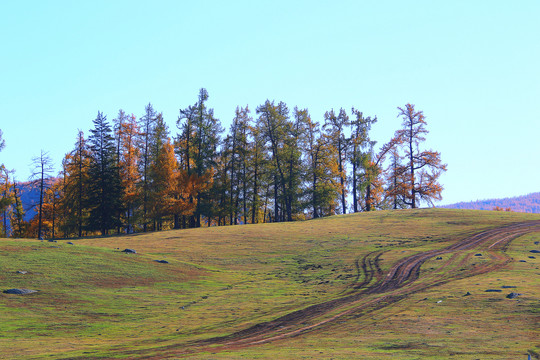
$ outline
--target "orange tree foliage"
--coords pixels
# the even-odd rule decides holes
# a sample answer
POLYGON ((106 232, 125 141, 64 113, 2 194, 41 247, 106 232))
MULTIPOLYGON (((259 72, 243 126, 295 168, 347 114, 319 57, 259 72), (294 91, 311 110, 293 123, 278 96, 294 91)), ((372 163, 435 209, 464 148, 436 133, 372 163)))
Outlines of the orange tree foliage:
POLYGON ((58 231, 61 219, 62 219, 61 212, 62 208, 60 203, 63 196, 63 188, 62 179, 58 178, 54 178, 51 182, 50 185, 46 190, 43 199, 42 214, 42 224, 44 237, 54 238, 58 237, 58 231))
POLYGON ((22 236, 27 237, 37 237, 40 229, 40 218, 41 220, 41 236, 44 238, 51 238, 53 239, 59 236, 59 230, 62 226, 64 219, 62 215, 63 209, 61 202, 63 197, 63 178, 53 178, 49 180, 47 187, 44 190, 41 207, 36 205, 36 213, 25 226, 22 236))
POLYGON ((194 174, 188 175, 187 171, 183 170, 177 172, 176 184, 173 195, 174 199, 171 205, 172 213, 181 216, 189 216, 193 214, 197 205, 196 195, 200 192, 209 190, 213 183, 213 172, 207 172, 201 176, 194 174), (189 199, 195 199, 192 201, 189 199))
POLYGON ((149 211, 156 224, 155 230, 161 230, 163 225, 163 220, 181 216, 192 216, 197 206, 197 194, 210 188, 212 184, 212 172, 207 172, 201 176, 194 173, 190 174, 184 169, 180 169, 179 164, 175 156, 174 148, 169 138, 162 146, 155 161, 151 166, 152 180, 152 191, 149 197, 149 211))
POLYGON ((118 162, 123 193, 122 196, 123 208, 125 209, 123 222, 128 233, 132 232, 134 225, 135 210, 140 198, 140 189, 137 185, 141 179, 141 174, 139 173, 138 162, 140 158, 140 147, 138 141, 141 135, 141 133, 135 116, 132 114, 119 124, 116 135, 119 140, 118 162))
POLYGON ((163 218, 174 214, 175 193, 177 188, 178 166, 173 147, 168 139, 162 146, 155 160, 151 165, 152 182, 151 185, 152 190, 149 194, 149 210, 150 216, 155 220, 155 230, 161 230, 163 218))
POLYGON ((396 146, 390 150, 390 163, 386 171, 386 182, 387 186, 386 191, 386 196, 390 202, 390 206, 394 209, 403 208, 407 205, 403 204, 403 199, 407 193, 407 187, 404 178, 407 168, 402 163, 402 158, 399 153, 399 148, 396 146))
MULTIPOLYGON (((220 124, 207 104, 208 92, 201 88, 197 103, 181 110, 177 125, 180 132, 172 140, 162 115, 157 113, 149 103, 139 121, 121 110, 115 122, 114 134, 107 134, 107 177, 118 177, 118 184, 114 181, 115 193, 98 198, 97 191, 107 192, 112 186, 96 189, 99 172, 96 166, 100 149, 96 143, 97 130, 92 130, 94 147, 90 147, 80 131, 74 150, 64 157, 62 186, 54 194, 47 192, 43 209, 39 212, 46 235, 81 236, 91 231, 107 233, 111 229, 128 232, 199 226, 203 224, 232 224, 265 221, 283 221, 332 215, 347 212, 347 193, 352 189, 353 211, 367 211, 385 208, 417 207, 421 201, 430 203, 441 198, 442 187, 438 179, 447 166, 440 161, 440 152, 419 149, 427 133, 424 114, 409 103, 398 109, 404 124, 391 141, 376 152, 368 133, 376 118, 364 118, 361 112, 352 108, 356 119, 351 122, 344 109, 326 112, 324 127, 311 120, 308 110, 295 108, 292 117, 286 104, 268 100, 257 108, 257 119, 251 118, 248 107, 238 108, 229 135, 222 141, 220 124), (98 208, 96 200, 109 200, 114 194, 115 200, 111 206, 98 208), (104 211, 109 211, 106 225, 100 220, 104 211), (346 160, 352 165, 352 175, 347 168, 346 160), (94 205, 89 201, 93 193, 94 205)), ((4 192, 0 183, 0 210, 13 211, 9 185, 4 192)), ((39 230, 39 222, 29 227, 39 230)))
POLYGON ((497 206, 496 205, 493 209, 493 211, 503 211, 510 212, 512 211, 510 207, 504 208, 497 206))

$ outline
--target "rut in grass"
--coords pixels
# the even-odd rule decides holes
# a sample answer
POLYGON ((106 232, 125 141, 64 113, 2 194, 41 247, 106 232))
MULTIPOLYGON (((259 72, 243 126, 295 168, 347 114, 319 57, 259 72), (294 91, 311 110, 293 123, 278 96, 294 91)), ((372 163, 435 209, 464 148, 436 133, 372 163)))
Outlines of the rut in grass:
POLYGON ((453 274, 443 279, 435 277, 419 284, 414 284, 419 277, 420 268, 428 259, 445 254, 451 254, 465 250, 503 249, 511 240, 528 233, 535 232, 540 232, 540 221, 527 222, 514 224, 480 232, 445 248, 424 252, 407 257, 394 264, 385 276, 381 276, 381 272, 378 262, 382 252, 370 253, 357 262, 359 271, 363 274, 357 277, 356 282, 361 278, 365 279, 360 283, 353 284, 354 293, 302 309, 268 322, 261 323, 224 337, 209 339, 198 343, 198 345, 220 344, 230 348, 247 346, 270 342, 286 337, 297 336, 308 331, 317 329, 336 321, 344 316, 359 312, 365 317, 371 312, 390 305, 415 292, 461 278, 473 276, 499 269, 509 261, 506 257, 500 254, 493 254, 493 262, 475 269, 466 274, 458 271, 457 267, 452 268, 453 274), (374 294, 388 294, 377 298, 378 305, 368 300, 368 296, 374 294), (338 311, 340 308, 348 308, 328 318, 323 317, 331 312, 338 311), (376 276, 376 282, 365 288, 372 280, 376 276), (310 325, 302 325, 310 321, 310 325))

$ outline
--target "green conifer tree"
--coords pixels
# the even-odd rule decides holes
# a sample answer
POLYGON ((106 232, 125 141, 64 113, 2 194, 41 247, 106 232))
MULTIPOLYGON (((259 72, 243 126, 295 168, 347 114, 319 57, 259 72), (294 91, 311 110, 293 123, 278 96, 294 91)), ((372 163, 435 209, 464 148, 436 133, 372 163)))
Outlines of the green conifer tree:
POLYGON ((94 127, 89 138, 90 148, 90 158, 89 175, 92 180, 89 187, 89 206, 90 204, 89 228, 94 231, 98 230, 103 235, 107 235, 110 229, 113 229, 119 226, 117 214, 121 211, 122 197, 122 189, 116 159, 116 149, 111 128, 105 116, 99 111, 96 119, 93 121, 94 127))

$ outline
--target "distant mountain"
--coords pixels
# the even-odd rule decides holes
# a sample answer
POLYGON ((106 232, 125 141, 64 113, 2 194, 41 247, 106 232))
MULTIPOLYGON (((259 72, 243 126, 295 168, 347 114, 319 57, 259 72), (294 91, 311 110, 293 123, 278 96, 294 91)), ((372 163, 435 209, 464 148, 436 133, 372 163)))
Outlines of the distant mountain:
POLYGON ((40 192, 38 187, 33 185, 32 182, 20 182, 18 185, 20 192, 21 200, 25 213, 24 221, 29 221, 37 214, 36 207, 39 203, 40 192))
POLYGON ((461 209, 486 210, 493 210, 497 207, 504 209, 510 208, 511 211, 529 213, 540 213, 540 192, 538 192, 516 197, 497 199, 480 200, 469 202, 463 202, 442 206, 442 208, 461 209))
MULTIPOLYGON (((29 221, 35 216, 37 212, 36 207, 39 202, 39 189, 30 182, 18 182, 17 187, 20 198, 24 211, 24 220, 29 221)), ((8 234, 11 232, 11 226, 9 216, 6 219, 7 230, 8 234)))

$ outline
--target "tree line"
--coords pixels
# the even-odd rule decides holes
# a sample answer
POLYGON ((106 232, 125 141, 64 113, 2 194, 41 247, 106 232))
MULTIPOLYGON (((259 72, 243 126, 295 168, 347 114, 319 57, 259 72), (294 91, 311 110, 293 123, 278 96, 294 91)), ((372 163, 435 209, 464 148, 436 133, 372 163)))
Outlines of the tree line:
MULTIPOLYGON (((25 222, 19 186, 12 172, 1 166, 0 199, 4 235, 16 237, 78 237, 94 234, 127 233, 198 227, 292 221, 353 212, 414 207, 441 199, 442 185, 437 181, 447 166, 441 162, 440 153, 420 147, 427 133, 424 114, 411 104, 398 108, 398 117, 402 118, 402 126, 387 143, 378 148, 369 131, 378 118, 366 116, 358 109, 326 111, 322 124, 313 120, 307 109, 289 109, 285 103, 268 100, 253 112, 247 107, 237 107, 229 129, 225 131, 207 103, 209 93, 202 88, 194 104, 180 110, 176 125, 176 132, 173 136, 162 116, 149 103, 139 119, 120 110, 111 123, 99 110, 87 137, 79 129, 72 150, 65 155, 60 173, 53 177, 52 162, 45 151, 33 159, 34 167, 33 183, 40 192, 35 218, 25 222), (11 234, 7 234, 7 220, 11 225, 11 234)), ((0 150, 5 145, 0 130, 0 150)))

